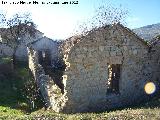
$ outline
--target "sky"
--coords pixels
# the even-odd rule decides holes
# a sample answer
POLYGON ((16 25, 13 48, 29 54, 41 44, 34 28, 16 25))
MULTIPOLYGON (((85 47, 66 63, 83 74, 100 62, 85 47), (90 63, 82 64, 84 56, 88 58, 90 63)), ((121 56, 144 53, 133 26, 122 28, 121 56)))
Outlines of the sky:
POLYGON ((79 4, 62 4, 60 3, 66 2, 70 2, 70 1, 74 2, 74 0, 1 0, 0 3, 0 12, 2 12, 6 13, 8 18, 15 14, 16 13, 23 13, 27 12, 31 13, 33 21, 34 21, 37 26, 37 29, 44 33, 44 35, 50 38, 55 39, 65 39, 74 35, 75 31, 76 31, 80 24, 82 24, 88 20, 92 20, 92 16, 96 15, 95 14, 95 10, 103 4, 110 5, 117 7, 121 6, 125 9, 128 10, 128 15, 125 20, 126 20, 126 26, 131 29, 138 28, 147 25, 158 23, 160 23, 160 0, 75 0, 79 2, 77 3, 79 4), (13 4, 13 2, 19 2, 22 1, 27 2, 25 3, 31 2, 31 4, 17 4, 13 4), (48 3, 51 2, 59 2, 59 4, 42 4, 42 2, 48 3), (33 4, 34 1, 39 3, 37 4, 33 4), (4 2, 8 2, 5 5, 4 2))

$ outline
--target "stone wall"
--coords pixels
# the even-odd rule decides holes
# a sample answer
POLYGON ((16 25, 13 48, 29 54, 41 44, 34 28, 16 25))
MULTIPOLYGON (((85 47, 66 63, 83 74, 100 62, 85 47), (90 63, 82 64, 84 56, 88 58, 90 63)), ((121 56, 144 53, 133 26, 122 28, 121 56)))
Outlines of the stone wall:
MULTIPOLYGON (((151 44, 149 58, 150 58, 152 73, 153 73, 151 77, 153 79, 158 83, 157 88, 160 88, 160 40, 156 40, 155 42, 151 44)), ((158 93, 158 90, 157 91, 158 93)))
POLYGON ((67 111, 76 112, 93 111, 98 110, 102 110, 134 104, 138 103, 144 100, 150 96, 145 93, 144 86, 149 82, 153 82, 157 86, 157 82, 155 78, 159 76, 160 72, 157 67, 157 63, 152 55, 153 53, 149 53, 149 46, 147 46, 145 42, 129 30, 120 25, 114 25, 107 28, 104 27, 94 31, 92 31, 87 35, 81 38, 81 39, 77 44, 73 44, 71 48, 65 52, 64 59, 67 67, 63 77, 64 79, 66 94, 69 100, 67 103, 71 108, 67 111), (108 93, 107 89, 108 71, 108 66, 112 64, 121 64, 121 70, 119 84, 119 93, 108 93))
POLYGON ((40 39, 31 44, 32 48, 35 48, 33 49, 37 51, 41 51, 48 50, 50 53, 51 57, 51 61, 55 59, 57 59, 57 58, 59 55, 59 50, 58 52, 59 48, 59 43, 57 41, 53 41, 53 40, 46 37, 44 37, 40 39))
POLYGON ((31 48, 28 48, 29 67, 37 83, 45 102, 47 107, 51 107, 55 112, 59 112, 63 110, 62 108, 65 106, 65 102, 67 98, 65 97, 65 93, 63 94, 61 93, 61 89, 55 84, 53 79, 48 75, 46 75, 43 68, 38 62, 38 55, 36 51, 31 48))

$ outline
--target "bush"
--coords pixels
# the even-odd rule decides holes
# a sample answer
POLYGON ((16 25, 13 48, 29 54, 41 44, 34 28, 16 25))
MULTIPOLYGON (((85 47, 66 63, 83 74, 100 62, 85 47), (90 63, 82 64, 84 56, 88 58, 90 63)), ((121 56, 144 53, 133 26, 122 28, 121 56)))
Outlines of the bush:
POLYGON ((29 105, 30 111, 31 111, 35 110, 44 106, 43 97, 42 97, 38 86, 37 85, 36 81, 34 79, 30 73, 30 76, 29 77, 24 84, 24 87, 22 91, 23 91, 23 95, 27 101, 28 105, 29 105))

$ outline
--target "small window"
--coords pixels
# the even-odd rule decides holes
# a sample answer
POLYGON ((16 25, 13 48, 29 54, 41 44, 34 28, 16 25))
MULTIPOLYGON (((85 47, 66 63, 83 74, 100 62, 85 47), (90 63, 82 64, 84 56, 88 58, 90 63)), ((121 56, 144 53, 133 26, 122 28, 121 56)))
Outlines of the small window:
POLYGON ((41 50, 39 51, 38 52, 38 56, 39 64, 51 65, 51 55, 49 50, 41 50))
POLYGON ((119 86, 120 72, 121 65, 119 64, 110 64, 112 65, 108 65, 108 74, 107 89, 107 93, 110 93, 119 92, 119 86))

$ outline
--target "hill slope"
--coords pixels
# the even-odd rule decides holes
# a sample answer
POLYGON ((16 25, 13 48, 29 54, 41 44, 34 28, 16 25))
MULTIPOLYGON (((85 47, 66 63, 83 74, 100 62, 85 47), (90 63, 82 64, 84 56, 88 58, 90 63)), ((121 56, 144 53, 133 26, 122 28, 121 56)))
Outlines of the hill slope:
POLYGON ((134 32, 145 40, 150 41, 151 40, 158 35, 160 35, 160 23, 155 24, 149 25, 146 26, 134 29, 133 30, 134 32))

